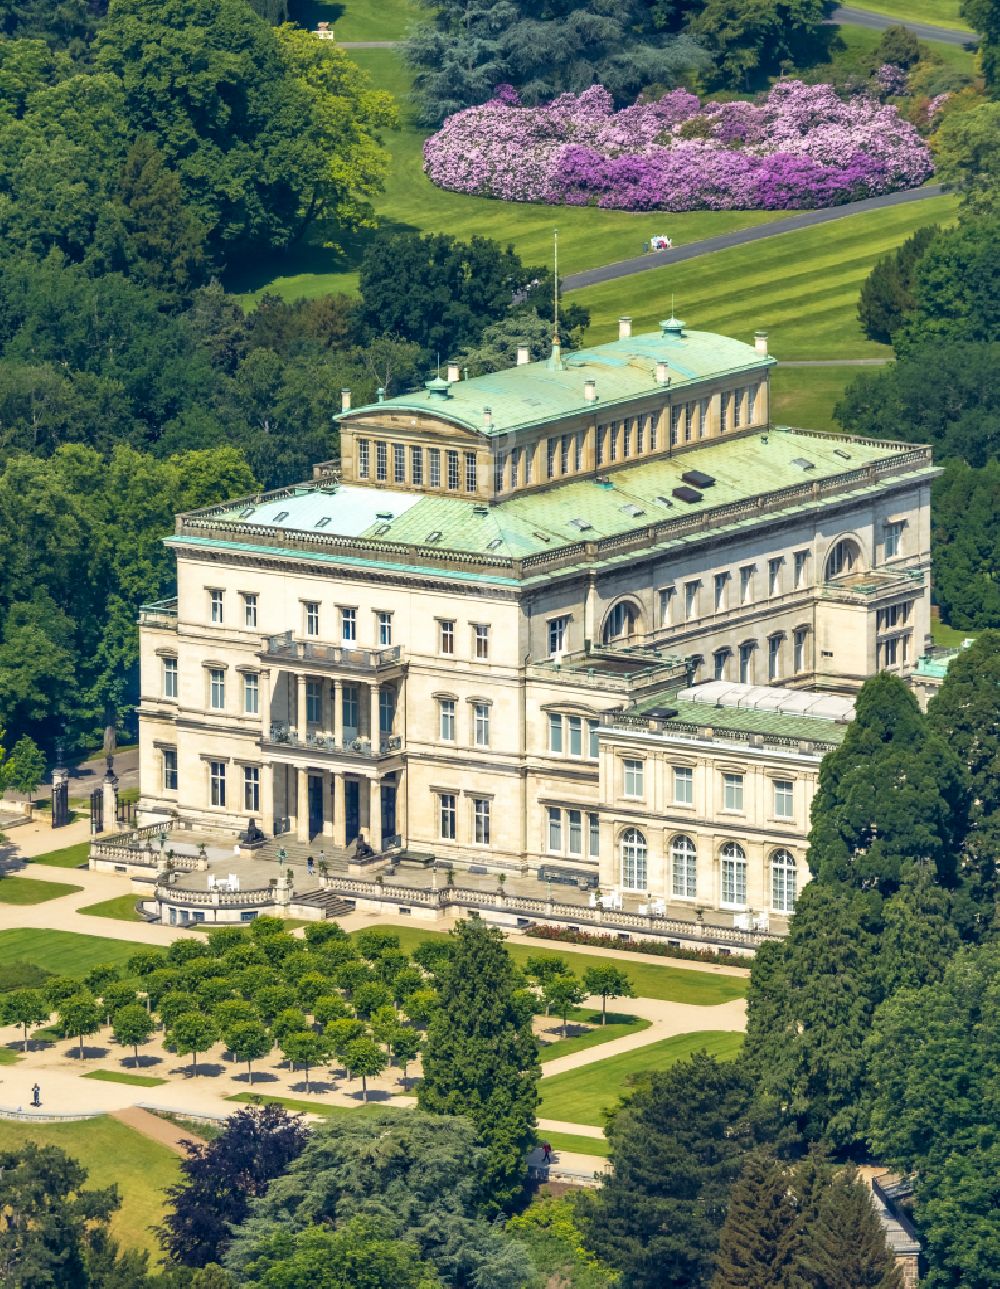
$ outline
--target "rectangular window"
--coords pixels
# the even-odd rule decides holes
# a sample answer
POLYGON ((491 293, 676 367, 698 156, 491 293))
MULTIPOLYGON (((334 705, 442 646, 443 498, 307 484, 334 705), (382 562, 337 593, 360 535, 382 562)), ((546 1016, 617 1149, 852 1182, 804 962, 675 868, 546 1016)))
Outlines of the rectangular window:
POLYGON ((632 427, 632 419, 627 417, 623 423, 622 432, 622 452, 623 458, 628 459, 631 455, 632 427))
POLYGON ((473 628, 474 636, 474 655, 477 660, 487 660, 489 657, 489 626, 485 624, 475 624, 473 628))
POLYGON ((671 608, 674 592, 674 587, 660 589, 659 596, 660 620, 660 626, 666 626, 670 625, 671 617, 671 608))
POLYGON ((565 476, 570 472, 570 455, 572 443, 572 436, 568 435, 561 436, 560 447, 560 473, 565 476))
POLYGON ((575 433, 574 444, 574 468, 576 472, 580 472, 583 467, 584 433, 582 430, 575 433))
POLYGON ((428 449, 429 469, 429 484, 431 488, 440 488, 441 484, 441 456, 440 449, 434 448, 428 449))
POLYGON ((886 560, 896 557, 901 553, 901 539, 904 525, 900 522, 886 523, 884 541, 884 552, 886 560))
POLYGON ((608 453, 610 462, 616 461, 618 454, 618 448, 619 426, 617 422, 613 422, 609 428, 608 453))
POLYGON ((567 812, 568 822, 568 841, 567 848, 569 855, 579 858, 582 854, 582 813, 578 810, 572 809, 567 812))
POLYGON ((581 757, 583 753, 582 717, 570 715, 567 719, 568 751, 570 756, 581 757))
POLYGON ((783 560, 779 557, 768 560, 768 577, 769 595, 773 597, 779 595, 781 591, 781 571, 783 560))
POLYGON ((345 746, 358 737, 359 725, 359 694, 357 685, 345 685, 342 690, 342 715, 343 737, 345 746))
POLYGON ((747 391, 748 404, 747 413, 747 424, 754 425, 756 418, 756 405, 758 385, 750 385, 747 391))
POLYGON ((709 434, 710 399, 706 397, 701 399, 700 403, 699 422, 699 438, 707 438, 709 434))
POLYGON ((734 390, 733 403, 733 429, 741 427, 742 415, 742 409, 743 389, 734 390))
POLYGON ((685 620, 690 621, 698 617, 698 594, 700 583, 696 581, 685 583, 685 620))
POLYGON ((423 448, 414 445, 411 449, 411 483, 415 486, 422 486, 424 482, 423 457, 423 448))
POLYGON ((807 631, 804 629, 800 628, 795 631, 793 636, 794 656, 794 674, 799 674, 806 670, 805 663, 806 639, 807 631))
POLYGON ((307 724, 321 725, 323 717, 322 708, 322 681, 318 679, 306 679, 306 714, 307 724))
POLYGON ((651 414, 649 426, 650 432, 650 440, 649 445, 651 453, 657 450, 658 443, 658 422, 657 424, 658 413, 651 414))
POLYGON ((794 912, 797 893, 797 874, 794 859, 785 851, 780 858, 776 856, 772 863, 772 907, 775 912, 787 914, 794 912))
POLYGON ((479 845, 489 845, 491 840, 491 803, 489 799, 479 798, 473 798, 474 816, 474 842, 479 845))
POLYGON ((225 706, 225 669, 210 669, 210 707, 215 710, 223 710, 225 706))
POLYGON ((376 481, 384 482, 387 478, 387 446, 385 442, 376 442, 376 481))
POLYGON ((683 837, 677 839, 671 847, 672 877, 672 893, 675 897, 685 899, 695 899, 697 894, 697 860, 695 847, 690 839, 683 837))
POLYGON ((360 479, 368 479, 370 472, 370 445, 368 439, 359 439, 357 442, 358 475, 360 479))
POLYGON ((506 453, 497 452, 494 461, 494 479, 493 484, 495 493, 501 493, 504 488, 504 481, 507 459, 506 453))
POLYGON ((793 781, 783 780, 774 780, 774 813, 776 818, 787 819, 793 818, 794 811, 793 796, 793 781))
POLYGON ((641 456, 644 452, 644 445, 646 418, 643 414, 636 419, 636 455, 641 456))
POLYGON ((693 769, 689 767, 681 767, 675 766, 673 770, 674 800, 675 804, 693 805, 693 769))
POLYGON ((892 666, 896 665, 898 658, 898 637, 891 637, 885 641, 883 646, 884 652, 884 662, 885 666, 892 666))
POLYGON ((478 487, 477 478, 477 459, 475 453, 465 452, 465 488, 467 492, 475 493, 478 487))
POLYGON ((164 698, 173 699, 178 698, 178 662, 176 658, 166 657, 162 661, 162 690, 164 698))
POLYGON ((746 862, 744 858, 724 855, 721 867, 721 902, 723 906, 734 907, 746 907, 746 862))
POLYGON ((560 809, 555 807, 548 807, 547 811, 548 825, 547 849, 551 853, 562 854, 562 813, 560 809))
POLYGON ((444 840, 455 840, 456 832, 456 800, 454 794, 442 793, 439 797, 439 814, 440 838, 444 840))
POLYGON ((226 763, 219 761, 209 761, 210 773, 210 802, 211 806, 226 807, 226 763))
POLYGON ((341 608, 341 638, 344 643, 354 643, 357 638, 357 609, 352 607, 341 608))
POLYGON ((212 624, 221 625, 224 619, 223 596, 223 591, 219 589, 213 589, 209 591, 210 597, 210 620, 212 624))
POLYGON ((723 777, 724 797, 724 810, 743 812, 743 788, 744 778, 743 774, 725 773, 723 777))
POLYGON ((459 461, 459 453, 455 450, 447 450, 447 485, 449 490, 458 490, 460 486, 459 461))
POLYGON ((554 438, 550 438, 546 440, 546 479, 552 479, 555 475, 555 464, 558 445, 558 440, 554 438))
POLYGON ((530 485, 532 481, 533 471, 534 450, 534 445, 530 445, 525 449, 524 458, 524 480, 526 485, 530 485))
POLYGON ((381 736, 386 737, 392 735, 394 729, 396 706, 396 690, 391 686, 382 686, 379 693, 379 732, 381 736))
POLYGON ((519 484, 519 470, 521 454, 521 450, 518 448, 512 451, 510 457, 510 487, 512 491, 517 488, 519 484))
POLYGON ((717 573, 714 580, 715 592, 715 613, 723 612, 727 606, 727 591, 729 576, 727 573, 717 573))
POLYGON ((490 709, 488 704, 478 702, 474 707, 474 746, 486 748, 490 746, 490 709))
POLYGON ((244 672, 243 677, 243 709, 245 714, 255 715, 259 714, 259 674, 255 672, 244 672))
POLYGON ((714 664, 714 680, 725 680, 730 652, 729 648, 725 648, 715 651, 713 656, 714 664))
POLYGON ((679 441, 679 434, 682 408, 678 405, 671 408, 671 421, 670 440, 672 446, 676 446, 679 441))
POLYGON ((604 462, 605 456, 605 427, 601 426, 597 428, 596 437, 596 453, 595 458, 596 464, 599 468, 604 462))
POLYGON ((383 647, 391 646, 392 642, 392 612, 380 611, 376 613, 377 632, 378 646, 383 647))
POLYGON ((804 550, 794 552, 794 586, 796 590, 804 589, 806 581, 806 572, 809 552, 804 550))
POLYGON ((768 645, 768 674, 770 682, 781 678, 781 654, 783 637, 778 634, 769 638, 768 645))
POLYGON ((755 647, 753 643, 747 642, 739 647, 739 661, 740 683, 749 684, 753 682, 753 656, 755 647))
POLYGON ((305 635, 315 637, 319 635, 319 620, 320 606, 318 602, 307 602, 304 604, 305 616, 305 635))
POLYGON ((724 392, 720 396, 720 433, 725 433, 729 428, 730 404, 730 395, 724 392))
POLYGON ((623 770, 624 796, 634 798, 641 798, 644 794, 644 762, 636 759, 623 759, 623 770))
POLYGON ((443 620, 439 622, 439 645, 440 653, 446 655, 454 655, 455 649, 455 625, 454 621, 448 620, 443 620))
POLYGON ((590 859, 598 859, 600 854, 600 819, 598 814, 591 812, 588 816, 589 852, 590 859))
POLYGON ((162 753, 163 779, 163 789, 169 791, 176 791, 178 786, 177 752, 175 748, 163 748, 162 753))
POLYGON ((561 754, 563 750, 563 719, 560 713, 548 713, 548 750, 552 752, 561 754))
POLYGON ((456 738, 456 722, 455 717, 456 705, 454 699, 439 699, 439 734, 441 741, 454 742, 456 738))
POLYGON ((753 594, 753 581, 754 565, 740 567, 740 601, 741 605, 747 605, 752 602, 753 594))
POLYGON ((406 481, 406 454, 404 445, 397 444, 393 446, 394 468, 394 483, 403 485, 406 481))
POLYGON ((244 625, 249 628, 256 628, 258 623, 257 613, 258 607, 258 596, 254 593, 244 593, 242 597, 244 609, 244 625))
POLYGON ((555 656, 562 653, 566 649, 569 624, 569 616, 562 616, 548 620, 548 656, 555 656))
POLYGON ((589 759, 597 760, 599 757, 599 721, 595 720, 588 720, 587 724, 588 730, 588 755, 589 759))
POLYGON ((243 770, 244 784, 244 810, 254 816, 260 813, 260 771, 258 767, 252 766, 244 766, 243 770))
POLYGON ((695 404, 688 402, 685 407, 684 440, 686 443, 691 441, 693 434, 693 415, 695 404))

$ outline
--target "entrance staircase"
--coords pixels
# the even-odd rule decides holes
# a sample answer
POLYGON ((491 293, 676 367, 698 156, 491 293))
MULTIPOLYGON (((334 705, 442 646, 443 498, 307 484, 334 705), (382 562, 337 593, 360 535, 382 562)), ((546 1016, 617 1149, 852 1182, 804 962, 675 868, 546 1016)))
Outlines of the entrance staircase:
POLYGON ((353 912, 355 907, 354 902, 346 899, 334 891, 317 889, 293 896, 292 903, 297 906, 322 909, 323 917, 328 919, 346 915, 353 912))

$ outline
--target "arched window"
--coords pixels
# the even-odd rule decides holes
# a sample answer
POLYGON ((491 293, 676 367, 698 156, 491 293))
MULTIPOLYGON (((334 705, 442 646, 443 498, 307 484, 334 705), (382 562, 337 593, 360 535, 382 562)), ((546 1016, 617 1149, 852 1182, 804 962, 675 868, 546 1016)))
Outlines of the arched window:
POLYGON ((723 907, 742 908, 746 907, 746 878, 747 866, 745 853, 740 845, 731 842, 724 845, 721 852, 721 903, 723 907))
POLYGON ((638 829, 628 828, 622 835, 620 845, 622 884, 624 889, 646 891, 648 886, 647 843, 644 835, 638 829))
POLYGON ((675 898, 694 899, 697 893, 696 850, 694 842, 687 836, 681 835, 674 838, 671 847, 672 877, 672 893, 675 898))
POLYGON ((772 853, 771 860, 772 907, 776 913, 789 914, 794 912, 797 893, 797 868, 794 856, 787 849, 780 849, 772 853))
POLYGON ((830 551, 827 559, 825 575, 826 580, 830 580, 839 576, 850 573, 860 566, 861 558, 861 552, 857 542, 848 538, 842 538, 836 542, 830 551))
POLYGON ((603 640, 605 644, 609 644, 630 639, 636 634, 639 615, 636 606, 629 602, 623 601, 613 606, 606 620, 603 633, 603 640))

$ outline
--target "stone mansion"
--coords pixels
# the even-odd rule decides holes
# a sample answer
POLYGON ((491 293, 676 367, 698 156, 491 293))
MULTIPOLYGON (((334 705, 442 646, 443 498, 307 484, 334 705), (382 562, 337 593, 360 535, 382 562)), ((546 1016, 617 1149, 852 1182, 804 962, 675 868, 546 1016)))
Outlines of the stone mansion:
POLYGON ((751 343, 687 329, 673 317, 641 336, 622 318, 617 341, 532 362, 467 380, 453 367, 418 391, 357 408, 342 394, 340 462, 316 465, 312 481, 179 516, 168 543, 177 556, 177 600, 145 608, 141 621, 141 817, 146 823, 177 816, 202 832, 237 834, 252 816, 268 836, 285 833, 332 854, 362 836, 372 847, 516 873, 575 878, 692 917, 703 908, 783 921, 808 875, 804 843, 820 759, 843 738, 857 687, 880 668, 907 674, 929 633, 931 456, 926 448, 773 426, 769 418, 770 355, 763 332, 751 343))

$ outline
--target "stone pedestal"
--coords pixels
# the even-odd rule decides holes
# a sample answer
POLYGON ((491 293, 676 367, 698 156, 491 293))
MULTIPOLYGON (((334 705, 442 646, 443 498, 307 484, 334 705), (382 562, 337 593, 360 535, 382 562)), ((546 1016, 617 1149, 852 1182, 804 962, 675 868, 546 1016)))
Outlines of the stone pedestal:
POLYGON ((103 802, 103 820, 105 832, 115 831, 117 825, 118 777, 109 771, 104 778, 102 786, 103 802))

